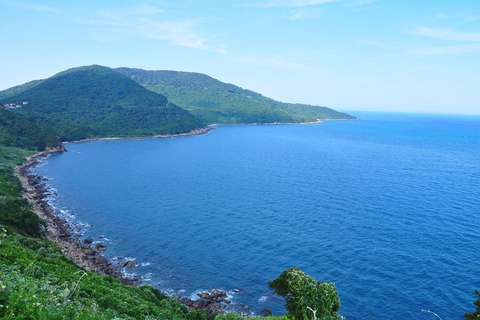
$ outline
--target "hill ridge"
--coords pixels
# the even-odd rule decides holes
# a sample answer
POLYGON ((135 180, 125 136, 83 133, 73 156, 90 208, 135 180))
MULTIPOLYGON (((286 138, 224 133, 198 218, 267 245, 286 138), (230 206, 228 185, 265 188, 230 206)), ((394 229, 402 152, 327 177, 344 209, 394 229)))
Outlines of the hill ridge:
POLYGON ((231 84, 222 82, 205 74, 193 72, 186 72, 167 70, 144 70, 136 68, 128 68, 122 67, 115 70, 129 77, 148 89, 163 94, 170 100, 184 108, 208 124, 276 123, 291 123, 314 122, 318 119, 346 119, 353 120, 357 117, 325 107, 294 103, 285 103, 266 97, 259 93, 231 84))
POLYGON ((19 103, 28 102, 14 112, 28 116, 33 121, 46 124, 54 128, 64 140, 68 141, 99 137, 121 137, 148 136, 185 133, 205 126, 202 122, 186 111, 172 103, 164 96, 146 89, 127 77, 107 67, 94 65, 68 69, 56 74, 23 91, 16 95, 3 99, 3 103, 15 102, 19 103))

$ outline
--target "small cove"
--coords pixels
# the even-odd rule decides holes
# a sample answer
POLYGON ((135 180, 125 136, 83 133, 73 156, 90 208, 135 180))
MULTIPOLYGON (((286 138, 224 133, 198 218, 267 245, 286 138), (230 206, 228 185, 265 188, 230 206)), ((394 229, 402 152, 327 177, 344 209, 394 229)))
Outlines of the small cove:
POLYGON ((244 303, 256 314, 265 307, 279 314, 284 312, 281 300, 271 295, 267 285, 285 269, 296 266, 319 280, 335 282, 342 302, 340 313, 350 319, 432 319, 421 309, 430 309, 447 319, 461 319, 464 312, 473 310, 473 289, 480 288, 479 227, 476 223, 480 209, 478 190, 480 178, 480 117, 365 113, 364 121, 346 121, 307 125, 248 126, 221 126, 206 135, 165 139, 109 140, 67 145, 68 153, 49 156, 37 170, 58 193, 53 205, 75 214, 77 222, 83 223, 85 236, 106 243, 108 259, 130 256, 140 263, 133 271, 147 283, 167 292, 193 295, 200 290, 218 288, 229 292, 237 304, 244 303))

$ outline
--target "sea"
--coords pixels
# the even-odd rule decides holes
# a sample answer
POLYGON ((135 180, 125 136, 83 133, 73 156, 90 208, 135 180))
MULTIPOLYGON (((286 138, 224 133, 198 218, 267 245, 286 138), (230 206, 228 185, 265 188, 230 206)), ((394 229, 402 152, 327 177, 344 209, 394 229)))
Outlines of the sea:
POLYGON ((241 125, 217 126, 207 134, 172 138, 109 140, 67 144, 68 152, 49 156, 34 170, 48 179, 48 185, 58 194, 49 201, 71 221, 80 237, 107 244, 106 257, 115 264, 126 259, 137 261, 138 266, 132 269, 124 268, 125 275, 133 275, 164 292, 194 298, 199 292, 211 289, 223 289, 233 301, 229 309, 258 316, 265 307, 277 315, 285 314, 284 300, 269 291, 268 282, 274 280, 286 269, 297 267, 317 280, 335 283, 341 301, 340 314, 346 319, 439 319, 463 319, 463 313, 474 311, 475 289, 480 289, 480 116, 365 112, 351 112, 362 121, 327 121, 323 123, 302 125, 241 125))

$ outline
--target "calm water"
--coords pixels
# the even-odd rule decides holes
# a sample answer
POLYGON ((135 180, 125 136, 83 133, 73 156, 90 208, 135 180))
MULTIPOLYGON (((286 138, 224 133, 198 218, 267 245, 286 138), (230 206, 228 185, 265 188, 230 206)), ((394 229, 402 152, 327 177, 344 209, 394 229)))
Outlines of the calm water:
POLYGON ((421 309, 433 310, 444 319, 463 319, 463 313, 475 311, 473 289, 480 289, 480 117, 401 114, 355 113, 365 121, 333 122, 311 125, 246 126, 222 126, 206 135, 166 139, 107 141, 67 145, 68 153, 50 156, 39 170, 59 193, 54 205, 76 215, 75 220, 84 225, 84 235, 106 243, 108 258, 131 256, 141 264, 134 271, 148 283, 162 290, 189 296, 206 289, 242 290, 239 294, 231 294, 236 304, 245 303, 256 313, 266 307, 278 314, 284 313, 283 301, 271 295, 267 282, 273 280, 285 269, 296 266, 317 279, 336 283, 341 301, 340 313, 348 319, 438 319, 421 309))

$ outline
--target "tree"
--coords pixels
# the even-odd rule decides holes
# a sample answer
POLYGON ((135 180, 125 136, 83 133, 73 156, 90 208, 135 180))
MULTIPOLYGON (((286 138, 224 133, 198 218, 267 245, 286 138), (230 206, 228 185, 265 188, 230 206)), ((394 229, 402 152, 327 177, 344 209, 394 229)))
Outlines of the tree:
POLYGON ((472 313, 468 314, 469 313, 465 313, 464 316, 466 320, 479 320, 480 318, 480 293, 477 289, 473 292, 478 296, 478 298, 473 304, 477 306, 476 311, 472 313))
POLYGON ((322 282, 318 282, 312 277, 304 273, 298 268, 294 267, 284 271, 278 278, 268 283, 270 289, 276 294, 285 298, 286 302, 285 306, 287 311, 287 316, 293 317, 297 320, 307 320, 311 319, 332 320, 341 319, 340 315, 336 312, 340 309, 340 302, 336 288, 333 283, 322 282))

